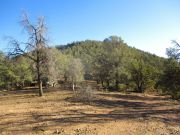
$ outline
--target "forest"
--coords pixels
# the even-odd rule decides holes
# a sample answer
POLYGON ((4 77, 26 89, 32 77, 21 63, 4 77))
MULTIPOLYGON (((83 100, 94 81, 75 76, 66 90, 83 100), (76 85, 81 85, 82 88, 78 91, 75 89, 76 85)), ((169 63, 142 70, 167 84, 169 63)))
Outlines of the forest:
POLYGON ((180 46, 177 41, 172 41, 172 48, 167 48, 167 54, 168 58, 159 57, 153 54, 131 47, 125 43, 121 37, 115 36, 110 36, 103 41, 89 40, 70 43, 66 45, 55 45, 51 47, 47 45, 45 36, 46 28, 43 18, 40 19, 37 26, 31 24, 25 15, 22 21, 22 26, 26 29, 29 36, 29 42, 20 42, 12 38, 9 39, 9 43, 11 47, 8 53, 1 52, 0 57, 1 64, 0 67, 1 75, 0 85, 2 89, 15 89, 30 86, 33 82, 39 86, 39 96, 43 95, 42 85, 53 86, 62 82, 67 82, 71 86, 73 90, 80 85, 83 80, 92 80, 97 82, 100 87, 109 91, 131 91, 143 93, 146 92, 156 92, 162 94, 169 94, 175 99, 180 98, 180 62, 179 64, 180 56, 180 46), (22 43, 25 47, 22 49, 22 43))
POLYGON ((97 134, 101 135, 120 134, 168 134, 180 134, 179 121, 179 116, 180 112, 179 108, 180 90, 180 44, 176 41, 172 41, 172 47, 166 49, 167 58, 161 57, 138 49, 127 44, 121 37, 114 35, 108 37, 101 41, 94 40, 76 41, 63 45, 49 45, 47 38, 47 27, 43 17, 39 18, 36 24, 33 24, 25 14, 20 22, 22 28, 26 31, 27 37, 27 41, 20 41, 12 37, 7 38, 9 45, 8 51, 4 51, 0 52, 0 119, 0 134, 57 134, 92 135, 97 134), (129 127, 129 124, 134 125, 129 127))

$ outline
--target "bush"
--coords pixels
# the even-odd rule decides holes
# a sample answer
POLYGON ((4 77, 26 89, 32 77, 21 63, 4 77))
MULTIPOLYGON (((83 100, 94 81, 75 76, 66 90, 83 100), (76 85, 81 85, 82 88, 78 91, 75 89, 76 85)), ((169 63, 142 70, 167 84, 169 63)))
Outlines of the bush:
POLYGON ((119 84, 118 86, 118 90, 123 91, 125 91, 127 89, 127 85, 125 84, 119 84))
POLYGON ((90 103, 95 97, 95 96, 94 92, 90 86, 86 86, 88 87, 81 87, 79 90, 75 91, 74 95, 74 99, 77 101, 83 102, 87 102, 90 103))
POLYGON ((176 100, 180 99, 180 91, 172 93, 171 94, 172 98, 176 100))
POLYGON ((136 84, 134 82, 130 82, 132 83, 129 83, 128 87, 128 91, 134 91, 136 88, 136 84))
POLYGON ((148 88, 147 87, 144 91, 144 93, 151 94, 158 94, 160 92, 158 90, 152 87, 148 88))

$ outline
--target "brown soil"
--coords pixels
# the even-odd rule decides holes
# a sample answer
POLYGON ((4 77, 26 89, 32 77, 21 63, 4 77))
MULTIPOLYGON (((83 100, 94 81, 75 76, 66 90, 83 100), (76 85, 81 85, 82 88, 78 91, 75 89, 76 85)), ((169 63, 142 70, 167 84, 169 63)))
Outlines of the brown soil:
POLYGON ((43 97, 38 97, 32 88, 28 90, 23 90, 7 92, 0 92, 0 134, 24 135, 29 134, 42 134, 79 135, 173 135, 180 135, 180 102, 171 100, 163 96, 154 96, 139 94, 106 93, 100 92, 96 92, 96 98, 92 99, 91 102, 83 102, 77 101, 72 98, 73 92, 59 89, 52 89, 46 90, 43 97))

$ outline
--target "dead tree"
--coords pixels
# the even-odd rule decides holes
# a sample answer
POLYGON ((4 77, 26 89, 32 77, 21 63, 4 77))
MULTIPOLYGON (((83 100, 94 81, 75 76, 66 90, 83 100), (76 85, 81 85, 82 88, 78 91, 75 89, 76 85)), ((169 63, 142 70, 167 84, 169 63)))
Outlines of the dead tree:
POLYGON ((47 54, 46 55, 47 43, 46 36, 47 28, 44 22, 44 17, 40 17, 38 20, 37 24, 35 25, 31 23, 30 22, 26 14, 24 14, 23 17, 22 21, 20 22, 23 27, 27 32, 29 37, 27 42, 20 42, 14 39, 10 39, 10 43, 12 46, 11 50, 9 52, 9 56, 14 56, 21 55, 31 59, 35 66, 37 79, 39 90, 39 96, 42 96, 43 94, 42 83, 41 79, 44 67, 45 67, 46 62, 46 58, 47 54))

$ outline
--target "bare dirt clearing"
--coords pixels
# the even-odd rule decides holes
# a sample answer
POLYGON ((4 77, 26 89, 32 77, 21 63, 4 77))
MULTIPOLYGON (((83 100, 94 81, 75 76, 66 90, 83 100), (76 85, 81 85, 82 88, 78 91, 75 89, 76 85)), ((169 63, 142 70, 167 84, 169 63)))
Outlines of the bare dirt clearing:
POLYGON ((37 97, 33 90, 25 90, 15 91, 0 93, 0 134, 15 134, 19 135, 32 134, 50 134, 73 135, 170 135, 168 134, 180 135, 180 102, 176 101, 170 100, 162 96, 150 96, 139 94, 106 93, 100 92, 96 92, 96 98, 91 101, 91 103, 84 103, 76 101, 72 98, 73 92, 59 89, 51 89, 45 92, 44 97, 37 97))

